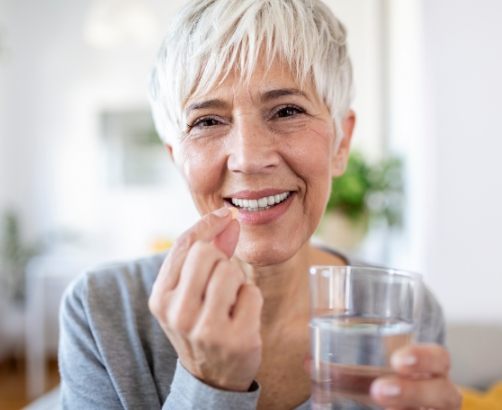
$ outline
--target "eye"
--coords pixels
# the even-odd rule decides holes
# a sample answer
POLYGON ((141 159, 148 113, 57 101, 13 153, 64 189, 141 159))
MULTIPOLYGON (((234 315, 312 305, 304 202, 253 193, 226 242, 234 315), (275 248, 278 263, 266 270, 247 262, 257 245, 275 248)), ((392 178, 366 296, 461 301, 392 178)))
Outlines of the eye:
POLYGON ((191 124, 187 124, 188 129, 189 131, 193 129, 194 128, 198 128, 200 129, 213 127, 218 125, 222 122, 213 117, 203 117, 197 119, 193 122, 191 124))
POLYGON ((290 117, 305 113, 305 112, 306 111, 299 107, 292 105, 287 105, 289 106, 284 106, 279 108, 275 113, 274 116, 278 118, 283 118, 290 117))

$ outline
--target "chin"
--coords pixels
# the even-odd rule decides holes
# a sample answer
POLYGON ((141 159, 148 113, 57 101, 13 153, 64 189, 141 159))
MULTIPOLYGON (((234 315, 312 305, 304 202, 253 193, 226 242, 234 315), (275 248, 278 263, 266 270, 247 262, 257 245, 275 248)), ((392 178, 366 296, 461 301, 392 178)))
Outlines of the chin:
POLYGON ((270 266, 283 263, 294 257, 302 247, 303 243, 298 243, 296 247, 291 241, 277 241, 279 240, 269 241, 249 241, 245 239, 241 241, 240 240, 235 252, 235 256, 239 259, 256 267, 270 266))

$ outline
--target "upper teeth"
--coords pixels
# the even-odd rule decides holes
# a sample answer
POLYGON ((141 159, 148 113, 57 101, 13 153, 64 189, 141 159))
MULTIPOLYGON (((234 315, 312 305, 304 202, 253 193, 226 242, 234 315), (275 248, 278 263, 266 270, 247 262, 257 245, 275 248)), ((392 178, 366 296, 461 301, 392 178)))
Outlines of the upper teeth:
POLYGON ((266 208, 273 205, 277 204, 285 200, 288 196, 290 192, 285 192, 280 194, 264 197, 257 199, 240 199, 232 198, 231 201, 233 205, 240 207, 247 208, 251 210, 255 210, 259 208, 266 208))

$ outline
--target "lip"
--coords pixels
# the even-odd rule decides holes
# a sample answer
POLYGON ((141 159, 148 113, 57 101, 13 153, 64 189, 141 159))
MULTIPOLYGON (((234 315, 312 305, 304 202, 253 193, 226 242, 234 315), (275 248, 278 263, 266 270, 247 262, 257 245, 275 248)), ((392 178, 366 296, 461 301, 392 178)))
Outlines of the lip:
POLYGON ((270 189, 265 189, 257 191, 245 190, 230 194, 224 197, 228 199, 232 198, 237 199, 257 199, 269 196, 276 195, 286 192, 294 193, 290 190, 284 189, 280 189, 268 188, 270 189))
MULTIPOLYGON (((296 196, 294 191, 286 191, 290 193, 287 199, 279 204, 267 209, 260 211, 248 211, 244 209, 236 207, 230 204, 230 201, 227 201, 227 206, 231 206, 238 210, 237 217, 240 223, 250 225, 262 225, 271 223, 279 219, 282 215, 286 213, 295 197, 296 196)), ((232 196, 233 198, 246 199, 254 199, 286 192, 283 190, 275 190, 274 193, 268 193, 273 191, 271 190, 266 190, 262 191, 256 191, 252 192, 248 191, 242 191, 237 194, 248 195, 254 195, 252 196, 232 196), (265 195, 264 192, 268 192, 265 195)))

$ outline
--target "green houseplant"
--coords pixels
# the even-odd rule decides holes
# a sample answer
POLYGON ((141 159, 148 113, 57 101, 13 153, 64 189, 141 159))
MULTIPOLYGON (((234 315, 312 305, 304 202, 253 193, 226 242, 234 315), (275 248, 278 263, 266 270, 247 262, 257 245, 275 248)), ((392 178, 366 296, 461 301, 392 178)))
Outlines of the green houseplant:
POLYGON ((42 243, 32 244, 27 244, 22 241, 19 220, 17 214, 13 211, 6 211, 3 217, 1 234, 0 239, 0 263, 1 269, 0 282, 3 289, 13 301, 20 302, 24 301, 25 277, 25 269, 30 259, 41 252, 43 247, 42 243))
POLYGON ((13 302, 23 304, 25 296, 26 269, 30 260, 34 257, 53 250, 58 245, 77 244, 81 239, 79 234, 73 231, 65 229, 59 229, 47 232, 36 240, 28 243, 22 236, 22 232, 20 219, 17 213, 13 210, 7 210, 4 213, 0 222, 0 293, 3 292, 13 302))
POLYGON ((388 157, 376 162, 369 162, 360 152, 354 152, 350 155, 346 171, 342 176, 333 179, 330 196, 328 201, 326 213, 319 231, 321 238, 330 244, 353 250, 364 237, 370 225, 374 223, 383 223, 389 228, 396 228, 402 225, 402 211, 404 196, 403 180, 402 176, 403 168, 402 161, 396 157, 388 157))

